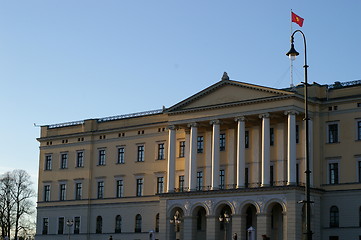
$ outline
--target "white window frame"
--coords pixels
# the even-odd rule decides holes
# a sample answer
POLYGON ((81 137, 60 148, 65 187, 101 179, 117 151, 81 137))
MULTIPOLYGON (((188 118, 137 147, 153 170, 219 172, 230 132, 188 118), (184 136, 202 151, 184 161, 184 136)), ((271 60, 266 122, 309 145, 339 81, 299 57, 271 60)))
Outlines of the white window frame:
POLYGON ((121 145, 123 146, 118 146, 117 149, 117 162, 115 163, 120 164, 124 164, 125 162, 125 158, 126 150, 125 145, 121 145), (121 155, 120 149, 124 149, 123 150, 121 155), (122 155, 122 158, 119 157, 122 155))
POLYGON ((356 134, 355 139, 357 141, 361 141, 361 127, 359 130, 358 124, 360 123, 361 125, 361 118, 356 118, 355 121, 356 129, 355 136, 356 134), (360 132, 358 131, 360 130, 360 132))
POLYGON ((67 186, 66 182, 59 182, 59 201, 64 201, 68 198, 66 196, 67 194, 67 186), (60 187, 64 186, 64 192, 62 192, 62 188, 60 187))
POLYGON ((68 167, 69 156, 68 152, 61 152, 60 155, 60 169, 67 169, 68 167), (66 156, 65 162, 65 166, 63 168, 63 156, 66 156))
POLYGON ((335 158, 331 159, 328 159, 327 162, 327 184, 330 185, 335 185, 340 184, 340 158, 335 158), (338 178, 338 182, 336 183, 331 183, 330 174, 330 164, 334 164, 332 163, 337 163, 338 165, 337 174, 338 178))
POLYGON ((327 122, 326 135, 326 140, 327 140, 326 142, 330 144, 337 143, 341 142, 340 141, 340 122, 338 121, 334 121, 330 122, 327 122), (330 140, 329 138, 330 136, 329 131, 330 133, 329 129, 330 125, 334 125, 336 124, 337 126, 337 140, 336 142, 332 142, 328 141, 330 140))
POLYGON ((45 154, 45 158, 44 160, 45 164, 44 165, 44 169, 45 171, 49 171, 52 170, 52 164, 53 158, 52 154, 45 154), (50 159, 50 165, 48 169, 47 167, 47 162, 48 164, 47 158, 49 157, 50 159))
POLYGON ((356 157, 355 155, 356 173, 356 181, 354 182, 358 183, 361 183, 361 177, 360 173, 359 168, 361 161, 361 155, 357 155, 356 157))
POLYGON ((80 168, 84 167, 85 151, 83 150, 79 150, 77 151, 76 152, 76 164, 75 166, 76 168, 80 168), (81 163, 82 164, 78 165, 79 161, 78 162, 79 157, 79 153, 82 153, 82 158, 81 163))

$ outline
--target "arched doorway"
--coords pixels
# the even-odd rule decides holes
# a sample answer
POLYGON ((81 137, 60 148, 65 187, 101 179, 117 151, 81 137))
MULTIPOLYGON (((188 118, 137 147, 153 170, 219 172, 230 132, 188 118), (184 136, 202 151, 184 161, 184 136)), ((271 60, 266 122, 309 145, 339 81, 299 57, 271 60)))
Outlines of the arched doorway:
POLYGON ((207 226, 206 211, 204 207, 200 206, 195 208, 192 215, 195 220, 194 222, 193 220, 193 229, 195 229, 194 233, 193 235, 194 239, 201 240, 206 240, 207 226))
POLYGON ((271 207, 269 209, 270 213, 270 236, 272 240, 283 240, 283 228, 284 224, 283 215, 283 208, 279 203, 275 203, 269 206, 271 207))
POLYGON ((242 218, 241 223, 242 221, 241 230, 241 239, 245 239, 248 240, 249 238, 248 229, 252 228, 255 229, 253 234, 256 236, 257 226, 257 211, 256 207, 252 204, 248 204, 244 206, 242 210, 242 218))
POLYGON ((216 227, 216 239, 223 240, 231 240, 232 238, 232 211, 229 205, 225 204, 221 204, 216 212, 216 216, 218 216, 216 227))
POLYGON ((170 240, 183 240, 184 220, 184 214, 182 209, 178 207, 172 210, 169 217, 170 218, 169 223, 170 228, 169 231, 170 240))

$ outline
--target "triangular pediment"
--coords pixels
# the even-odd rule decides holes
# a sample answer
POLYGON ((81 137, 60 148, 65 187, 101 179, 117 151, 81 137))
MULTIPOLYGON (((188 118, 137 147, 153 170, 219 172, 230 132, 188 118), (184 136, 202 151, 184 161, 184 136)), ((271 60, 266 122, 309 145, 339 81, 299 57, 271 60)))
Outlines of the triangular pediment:
POLYGON ((205 108, 215 106, 226 106, 231 104, 233 105, 239 103, 239 104, 254 101, 258 101, 264 99, 268 99, 277 98, 281 96, 293 95, 293 93, 291 92, 265 87, 255 85, 231 80, 223 80, 205 89, 173 106, 168 109, 168 112, 187 110, 205 108))

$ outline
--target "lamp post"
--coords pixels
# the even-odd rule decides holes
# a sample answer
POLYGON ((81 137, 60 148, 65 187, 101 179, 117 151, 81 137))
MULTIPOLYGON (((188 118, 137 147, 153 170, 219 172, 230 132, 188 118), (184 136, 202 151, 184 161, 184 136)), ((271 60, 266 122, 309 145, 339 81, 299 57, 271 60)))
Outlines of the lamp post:
POLYGON ((174 228, 176 236, 176 239, 179 240, 180 238, 178 237, 179 231, 179 227, 181 223, 181 221, 182 221, 180 212, 177 210, 174 215, 172 220, 171 218, 170 221, 171 224, 175 224, 174 228))
POLYGON ((312 240, 311 219, 311 211, 310 188, 310 178, 311 170, 310 172, 309 151, 309 126, 308 105, 308 80, 307 71, 308 67, 307 62, 306 39, 304 34, 301 30, 297 30, 292 33, 291 38, 291 49, 285 54, 293 61, 299 54, 294 47, 294 36, 297 32, 301 33, 304 41, 304 99, 304 105, 305 111, 304 115, 305 127, 305 155, 306 169, 305 173, 306 177, 306 184, 305 188, 306 200, 301 201, 301 203, 305 203, 306 209, 306 240, 312 240))
POLYGON ((219 221, 224 224, 224 240, 227 240, 227 226, 231 219, 231 218, 227 211, 224 212, 224 213, 219 216, 219 221))
POLYGON ((68 240, 70 240, 70 229, 72 226, 74 222, 73 223, 73 219, 68 219, 66 222, 66 223, 68 227, 68 240))

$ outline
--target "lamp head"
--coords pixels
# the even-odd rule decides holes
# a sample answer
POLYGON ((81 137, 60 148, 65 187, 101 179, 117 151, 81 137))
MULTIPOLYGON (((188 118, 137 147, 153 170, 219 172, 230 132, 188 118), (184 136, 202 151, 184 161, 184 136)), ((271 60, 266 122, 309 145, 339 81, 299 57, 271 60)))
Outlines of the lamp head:
POLYGON ((295 44, 291 43, 291 49, 285 54, 292 60, 294 60, 296 57, 297 56, 300 54, 295 50, 294 45, 295 44))

